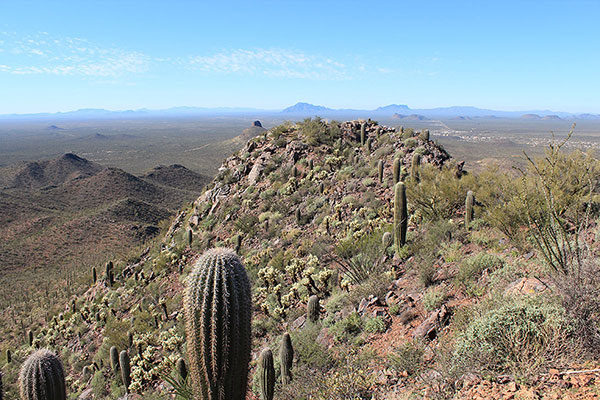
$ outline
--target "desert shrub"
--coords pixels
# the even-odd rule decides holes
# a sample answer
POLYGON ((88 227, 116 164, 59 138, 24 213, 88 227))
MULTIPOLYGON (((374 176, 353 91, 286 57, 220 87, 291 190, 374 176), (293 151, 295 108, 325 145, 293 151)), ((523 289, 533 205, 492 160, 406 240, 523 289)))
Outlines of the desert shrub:
POLYGON ((570 329, 563 308, 553 303, 536 298, 525 297, 517 299, 503 299, 499 306, 490 309, 472 320, 465 331, 459 335, 455 352, 456 361, 469 371, 484 373, 510 373, 517 377, 524 377, 535 374, 540 368, 551 363, 558 363, 568 348, 570 329))
POLYGON ((406 371, 409 375, 413 375, 421 371, 424 367, 424 349, 421 343, 417 341, 408 341, 396 349, 388 355, 388 358, 390 366, 399 373, 406 371))
POLYGON ((419 280, 424 286, 428 286, 433 283, 436 270, 435 266, 437 262, 443 244, 452 238, 455 226, 444 220, 440 220, 435 222, 420 225, 418 234, 414 236, 413 240, 409 242, 410 244, 409 254, 414 254, 414 258, 413 263, 419 275, 419 280))
POLYGON ((363 329, 363 322, 358 313, 354 312, 346 317, 336 322, 330 327, 330 331, 336 341, 341 342, 348 342, 355 337, 361 333, 363 329))
POLYGON ((307 143, 313 146, 319 144, 323 144, 332 145, 336 139, 337 139, 341 136, 341 132, 337 124, 328 124, 319 117, 313 118, 306 118, 299 126, 306 138, 307 143))
POLYGON ((357 240, 354 236, 350 236, 339 241, 335 249, 336 256, 335 260, 346 277, 353 283, 358 284, 367 280, 370 276, 380 274, 385 267, 381 262, 381 256, 383 253, 383 246, 381 242, 382 230, 376 229, 372 233, 363 235, 357 240))
POLYGON ((470 190, 477 192, 477 183, 475 178, 471 175, 464 176, 460 179, 456 177, 455 171, 449 168, 442 168, 441 170, 429 164, 422 164, 419 170, 420 183, 407 186, 407 195, 409 202, 422 217, 426 221, 446 220, 457 215, 458 211, 464 209, 466 193, 470 190))
POLYGON ((309 324, 302 329, 291 332, 291 337, 294 348, 295 357, 297 358, 299 365, 303 365, 315 370, 326 371, 334 365, 334 360, 328 350, 316 340, 321 330, 320 324, 309 324))
POLYGON ((412 137, 409 137, 403 141, 404 144, 407 148, 412 149, 416 147, 417 147, 418 143, 416 139, 412 137))
POLYGON ((493 254, 489 254, 485 252, 482 252, 464 261, 460 266, 456 279, 457 283, 467 290, 469 292, 473 289, 473 285, 485 269, 491 272, 504 266, 504 261, 503 259, 493 254))
POLYGON ((423 296, 423 304, 424 308, 428 311, 432 311, 439 308, 445 301, 447 296, 445 290, 441 287, 432 287, 427 290, 423 296))
POLYGON ((257 216, 250 214, 245 214, 239 216, 234 225, 236 229, 244 233, 249 234, 253 234, 259 221, 257 216))
POLYGON ((364 331, 368 333, 382 333, 386 331, 387 329, 387 325, 383 318, 378 316, 376 317, 369 318, 365 321, 364 326, 364 331))

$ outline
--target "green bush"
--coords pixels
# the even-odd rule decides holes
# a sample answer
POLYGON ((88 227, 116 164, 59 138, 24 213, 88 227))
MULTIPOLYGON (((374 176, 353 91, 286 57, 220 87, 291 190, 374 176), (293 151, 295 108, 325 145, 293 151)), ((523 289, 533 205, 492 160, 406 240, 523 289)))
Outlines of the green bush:
POLYGON ((538 298, 525 297, 517 299, 505 298, 500 301, 498 307, 493 307, 471 320, 465 331, 459 335, 455 352, 456 361, 465 367, 467 371, 496 373, 510 373, 517 377, 524 377, 535 374, 542 367, 551 363, 556 366, 566 354, 568 349, 570 329, 563 308, 538 298))
POLYGON ((336 322, 331 326, 330 330, 333 335, 334 339, 339 342, 348 342, 362 332, 363 328, 363 322, 357 312, 354 312, 349 315, 341 320, 336 322))
POLYGON ((447 296, 445 290, 441 287, 433 287, 428 289, 425 293, 423 297, 423 304, 424 308, 428 311, 432 311, 438 309, 445 301, 447 296))
POLYGON ((384 333, 387 329, 387 325, 383 318, 378 316, 379 317, 368 318, 364 324, 364 331, 368 333, 384 333))
POLYGON ((472 294, 473 290, 476 289, 474 285, 483 271, 488 270, 490 273, 504 266, 504 260, 501 258, 493 254, 489 254, 485 252, 482 252, 461 263, 458 273, 456 277, 456 282, 465 289, 472 294))
POLYGON ((415 341, 416 342, 406 342, 387 356, 391 367, 399 373, 406 371, 409 375, 413 375, 423 369, 424 363, 423 357, 424 355, 424 351, 423 347, 420 343, 415 341))

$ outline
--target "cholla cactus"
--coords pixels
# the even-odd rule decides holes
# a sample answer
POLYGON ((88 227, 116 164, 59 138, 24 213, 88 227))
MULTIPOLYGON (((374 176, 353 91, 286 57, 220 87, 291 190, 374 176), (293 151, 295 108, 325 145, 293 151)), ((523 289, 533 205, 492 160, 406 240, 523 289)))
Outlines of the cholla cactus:
POLYGON ((291 370, 293 363, 294 351, 293 349, 290 335, 286 332, 283 336, 279 353, 280 361, 281 372, 281 376, 282 384, 289 384, 292 380, 292 375, 291 370))
POLYGON ((267 348, 261 352, 259 359, 260 386, 261 396, 261 400, 273 400, 275 379, 275 372, 274 368, 273 355, 271 350, 267 348))
POLYGON ((20 394, 22 400, 66 400, 66 389, 63 365, 57 355, 46 349, 40 349, 29 356, 22 366, 20 372, 19 378, 20 384, 20 394))
POLYGON ((406 194, 406 188, 404 182, 400 182, 395 185, 394 208, 394 241, 397 254, 400 252, 400 248, 406 244, 406 239, 408 216, 406 194))
POLYGON ((232 249, 217 248, 206 251, 197 262, 188 279, 184 299, 184 308, 186 319, 188 358, 195 399, 212 400, 244 400, 246 393, 251 341, 251 296, 250 285, 245 268, 236 253, 232 249))

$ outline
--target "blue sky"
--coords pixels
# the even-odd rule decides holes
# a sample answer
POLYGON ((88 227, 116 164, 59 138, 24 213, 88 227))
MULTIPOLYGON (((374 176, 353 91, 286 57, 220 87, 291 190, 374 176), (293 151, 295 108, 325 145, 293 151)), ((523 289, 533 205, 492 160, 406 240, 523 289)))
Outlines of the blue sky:
POLYGON ((246 1, 234 2, 174 1, 32 1, 0 0, 0 114, 65 111, 82 108, 131 109, 146 108, 157 109, 177 106, 281 108, 302 101, 338 108, 370 108, 393 103, 406 104, 414 108, 467 105, 504 110, 549 109, 560 111, 600 113, 600 1, 334 1, 246 1))

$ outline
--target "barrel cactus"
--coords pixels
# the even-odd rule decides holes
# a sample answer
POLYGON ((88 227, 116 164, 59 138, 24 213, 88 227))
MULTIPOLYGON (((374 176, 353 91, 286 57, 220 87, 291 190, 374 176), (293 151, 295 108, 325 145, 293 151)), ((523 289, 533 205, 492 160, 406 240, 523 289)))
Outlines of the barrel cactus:
POLYGON ((251 297, 250 284, 245 268, 237 254, 231 249, 217 248, 206 251, 196 263, 188 279, 184 299, 184 309, 186 320, 188 358, 195 397, 207 400, 245 400, 251 345, 251 297))
POLYGON ((467 193, 465 204, 465 228, 468 230, 474 217, 473 204, 474 206, 474 196, 473 192, 469 190, 467 193))
POLYGON ((406 244, 406 240, 408 216, 406 193, 406 188, 404 182, 400 182, 395 185, 394 206, 394 241, 397 254, 400 252, 400 248, 406 244))
POLYGON ((119 362, 121 373, 122 381, 125 387, 127 393, 129 393, 129 387, 131 384, 131 373, 130 360, 127 350, 122 350, 119 356, 119 362))
POLYGON ((20 394, 22 400, 66 400, 66 389, 63 365, 57 355, 46 349, 40 349, 29 356, 22 366, 20 372, 19 378, 20 384, 20 394))
POLYGON ((283 334, 281 346, 279 352, 281 372, 281 376, 282 384, 289 384, 292 380, 292 375, 291 370, 293 363, 294 351, 293 349, 290 335, 287 332, 283 334))
POLYGON ((320 305, 319 298, 315 295, 313 295, 309 297, 307 309, 307 317, 309 321, 314 322, 318 321, 320 314, 320 305))
POLYGON ((261 398, 263 400, 273 400, 274 393, 275 375, 273 356, 272 351, 267 348, 261 352, 259 359, 260 386, 261 398))

